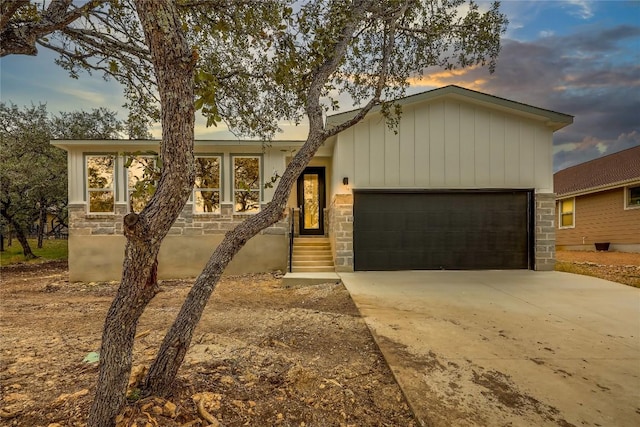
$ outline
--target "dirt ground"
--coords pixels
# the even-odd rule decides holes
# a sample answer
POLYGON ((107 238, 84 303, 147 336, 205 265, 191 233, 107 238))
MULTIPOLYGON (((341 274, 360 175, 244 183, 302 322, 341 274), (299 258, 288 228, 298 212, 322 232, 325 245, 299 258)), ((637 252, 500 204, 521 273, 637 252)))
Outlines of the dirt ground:
POLYGON ((636 287, 640 287, 640 253, 630 253, 602 251, 558 251, 556 254, 556 270, 561 271, 592 276, 636 287))
MULTIPOLYGON (((394 378, 344 287, 334 283, 287 289, 276 275, 264 274, 224 278, 216 290, 201 320, 172 396, 167 400, 156 398, 136 400, 135 375, 132 379, 130 404, 118 420, 118 426, 138 427, 223 425, 230 426, 417 426, 416 422, 394 378)), ((53 262, 44 264, 10 266, 0 270, 0 426, 83 426, 91 402, 97 373, 96 363, 82 362, 86 355, 99 349, 101 329, 105 314, 116 290, 117 283, 69 283, 66 262, 53 262)), ((174 318, 190 286, 190 281, 164 281, 158 294, 141 319, 134 351, 134 375, 149 364, 166 330, 174 318)), ((559 270, 592 275, 640 287, 640 255, 611 252, 562 252, 557 253, 559 270)))
MULTIPOLYGON (((415 426, 415 421, 394 378, 344 287, 334 283, 297 288, 284 288, 279 278, 266 274, 225 278, 220 284, 207 307, 179 376, 174 395, 168 400, 150 398, 135 401, 135 385, 131 387, 131 403, 118 420, 118 426, 196 426, 221 424, 227 426, 415 426)), ((87 353, 98 351, 103 320, 116 289, 116 283, 68 283, 66 263, 58 263, 3 268, 0 290, 0 391, 0 426, 81 426, 85 422, 97 374, 97 364, 82 362, 87 353)), ((134 372, 148 365, 190 286, 190 281, 164 281, 158 294, 141 319, 134 351, 134 372)))

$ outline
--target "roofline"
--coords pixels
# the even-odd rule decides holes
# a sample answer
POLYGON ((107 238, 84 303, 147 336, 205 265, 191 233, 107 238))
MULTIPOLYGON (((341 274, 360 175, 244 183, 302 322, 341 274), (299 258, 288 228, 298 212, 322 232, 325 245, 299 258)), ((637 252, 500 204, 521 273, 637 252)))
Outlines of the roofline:
MULTIPOLYGON (((542 119, 546 119, 545 125, 549 126, 554 131, 561 129, 573 123, 574 116, 550 110, 537 107, 511 100, 465 88, 455 85, 449 85, 444 87, 435 89, 401 98, 394 102, 402 106, 435 99, 441 97, 448 96, 459 97, 472 100, 479 104, 494 108, 501 107, 501 109, 515 111, 521 114, 538 120, 542 119)), ((354 117, 360 109, 356 109, 333 115, 327 117, 327 125, 331 125, 335 126, 348 120, 354 117)), ((371 110, 369 114, 380 112, 380 106, 376 106, 371 110)))
MULTIPOLYGON (((143 140, 113 139, 90 139, 68 140, 56 139, 49 141, 51 145, 64 149, 69 148, 86 146, 105 147, 138 147, 142 148, 151 146, 156 147, 160 145, 161 139, 143 140)), ((196 148, 200 146, 260 146, 264 144, 269 145, 284 145, 303 145, 305 140, 273 140, 269 141, 257 140, 240 140, 236 139, 222 140, 194 139, 194 145, 196 148)))
POLYGON ((635 177, 633 178, 613 183, 605 184, 598 186, 566 193, 556 193, 556 200, 563 199, 571 197, 576 197, 590 194, 622 187, 625 187, 631 184, 640 184, 640 177, 635 177))

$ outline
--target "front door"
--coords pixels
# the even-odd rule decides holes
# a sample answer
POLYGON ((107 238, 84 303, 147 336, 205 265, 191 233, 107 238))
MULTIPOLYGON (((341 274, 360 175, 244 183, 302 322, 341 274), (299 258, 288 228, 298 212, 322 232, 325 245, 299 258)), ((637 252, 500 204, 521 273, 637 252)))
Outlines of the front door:
POLYGON ((298 205, 300 209, 299 235, 324 235, 324 229, 325 186, 325 167, 307 167, 298 179, 298 205))

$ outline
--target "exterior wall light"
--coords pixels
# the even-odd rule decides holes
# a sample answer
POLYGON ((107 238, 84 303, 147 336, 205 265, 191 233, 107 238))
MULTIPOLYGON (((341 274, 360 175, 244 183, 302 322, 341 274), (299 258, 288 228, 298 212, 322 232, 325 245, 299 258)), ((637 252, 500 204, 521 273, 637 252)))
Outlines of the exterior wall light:
POLYGON ((349 180, 348 177, 344 177, 342 181, 344 185, 348 185, 349 184, 349 180))

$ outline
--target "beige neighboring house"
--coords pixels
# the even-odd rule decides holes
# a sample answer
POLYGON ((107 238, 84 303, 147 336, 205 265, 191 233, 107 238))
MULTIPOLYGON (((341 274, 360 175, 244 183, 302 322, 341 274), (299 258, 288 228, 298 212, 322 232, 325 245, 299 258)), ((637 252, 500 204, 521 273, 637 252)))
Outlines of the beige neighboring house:
MULTIPOLYGON (((452 85, 400 99, 402 118, 396 130, 389 129, 379 110, 371 111, 362 122, 328 140, 316 154, 294 188, 282 220, 249 241, 226 270, 228 274, 277 270, 326 271, 443 269, 553 269, 555 261, 555 197, 553 192, 552 133, 572 123, 573 117, 452 85)), ((271 200, 273 189, 264 186, 275 173, 280 173, 304 141, 277 140, 266 146, 260 141, 194 141, 198 175, 193 194, 162 246, 159 262, 159 277, 166 278, 197 276, 225 232, 257 212, 271 200)), ((158 151, 158 141, 84 141, 51 141, 68 152, 69 182, 69 265, 71 281, 119 280, 125 240, 122 234, 122 217, 145 201, 132 198, 133 187, 150 158, 139 155, 130 165, 123 153, 158 151)), ((326 126, 334 126, 356 113, 352 111, 328 117, 326 126)))
POLYGON ((554 186, 557 200, 556 204, 557 226, 556 234, 558 250, 595 250, 597 245, 599 249, 628 252, 640 252, 640 146, 631 148, 562 170, 554 174, 554 186))

